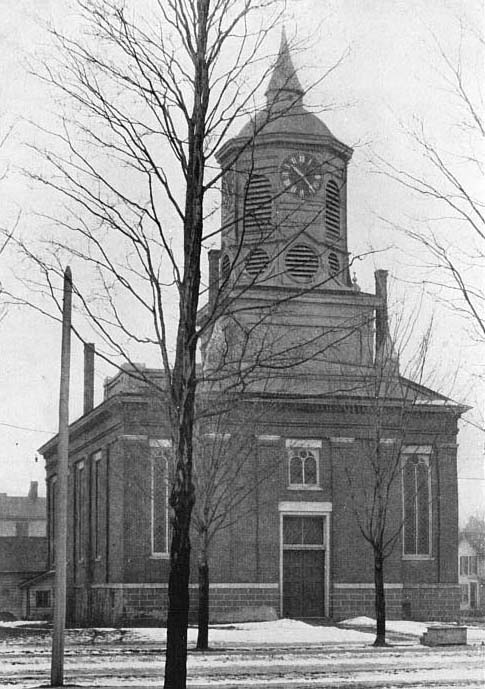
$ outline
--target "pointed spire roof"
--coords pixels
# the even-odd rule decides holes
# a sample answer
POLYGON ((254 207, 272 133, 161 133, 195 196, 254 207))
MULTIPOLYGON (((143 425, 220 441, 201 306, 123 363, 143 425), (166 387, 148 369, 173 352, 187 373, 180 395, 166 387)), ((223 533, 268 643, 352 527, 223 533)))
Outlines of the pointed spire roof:
POLYGON ((297 75, 291 57, 285 29, 283 26, 279 52, 266 93, 267 101, 269 106, 276 101, 293 99, 295 103, 301 102, 304 92, 297 75))

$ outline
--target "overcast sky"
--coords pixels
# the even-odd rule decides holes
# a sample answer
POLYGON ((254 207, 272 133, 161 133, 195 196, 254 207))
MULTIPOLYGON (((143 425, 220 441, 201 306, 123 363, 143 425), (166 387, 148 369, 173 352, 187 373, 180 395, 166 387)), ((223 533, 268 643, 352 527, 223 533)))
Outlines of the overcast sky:
MULTIPOLYGON (((354 254, 376 247, 383 252, 357 266, 357 277, 364 290, 373 291, 372 277, 375 267, 390 269, 395 302, 416 299, 422 260, 391 231, 385 220, 407 223, 415 208, 412 201, 374 173, 369 161, 378 154, 394 162, 416 164, 402 131, 416 116, 425 120, 427 128, 441 142, 453 128, 454 108, 440 82, 441 66, 437 56, 435 39, 451 55, 457 55, 460 20, 470 20, 483 29, 482 3, 466 0, 288 0, 287 30, 291 38, 308 39, 307 51, 294 56, 302 83, 310 83, 316 74, 349 48, 349 53, 341 67, 312 94, 312 103, 334 101, 343 106, 323 117, 335 136, 356 149, 349 173, 349 243, 354 254), (414 284, 412 290, 406 282, 412 272, 414 284)), ((43 460, 35 461, 36 450, 57 428, 59 328, 35 313, 11 308, 1 324, 0 415, 2 438, 0 449, 0 492, 25 495, 30 480, 44 481, 43 460)), ((15 123, 14 131, 0 155, 1 166, 10 165, 10 175, 0 189, 0 225, 7 226, 22 209, 19 231, 26 237, 33 226, 28 209, 40 200, 14 167, 26 158, 21 142, 32 134, 24 120, 44 116, 49 107, 43 87, 28 72, 28 59, 44 51, 47 40, 39 20, 68 25, 74 20, 64 0, 0 0, 0 106, 3 126, 15 123)), ((478 409, 469 419, 480 425, 483 408, 483 388, 477 382, 478 365, 485 359, 483 346, 471 341, 464 322, 440 306, 434 357, 442 379, 441 391, 478 409)), ((483 433, 466 423, 460 439, 460 490, 462 519, 483 501, 483 433)), ((82 352, 78 345, 74 345, 72 373, 72 419, 81 413, 82 352)), ((11 271, 21 274, 26 265, 4 260, 0 264, 2 276, 11 271)), ((99 366, 96 376, 98 402, 101 397, 103 377, 109 372, 99 366)), ((280 27, 275 27, 272 39, 275 48, 279 44, 280 27)), ((429 301, 425 302, 423 324, 432 307, 429 301)), ((474 69, 474 56, 467 56, 467 67, 474 69)))

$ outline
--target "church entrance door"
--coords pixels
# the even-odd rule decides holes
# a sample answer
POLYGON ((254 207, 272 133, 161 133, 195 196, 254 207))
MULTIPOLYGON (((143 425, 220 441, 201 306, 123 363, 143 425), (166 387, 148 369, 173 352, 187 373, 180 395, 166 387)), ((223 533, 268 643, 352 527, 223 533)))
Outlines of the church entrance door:
POLYGON ((325 616, 325 560, 324 537, 324 516, 288 515, 283 515, 283 557, 282 566, 283 608, 283 616, 292 618, 321 617, 325 616))

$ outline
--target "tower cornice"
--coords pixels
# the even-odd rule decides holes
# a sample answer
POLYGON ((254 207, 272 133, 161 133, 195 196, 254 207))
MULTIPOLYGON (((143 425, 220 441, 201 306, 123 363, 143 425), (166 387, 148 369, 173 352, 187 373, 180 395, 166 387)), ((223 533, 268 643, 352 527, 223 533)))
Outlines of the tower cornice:
MULTIPOLYGON (((229 158, 234 159, 246 147, 249 153, 255 148, 275 148, 288 149, 289 145, 288 134, 284 132, 278 133, 274 133, 270 132, 266 133, 263 132, 253 138, 246 136, 239 136, 226 141, 216 153, 216 159, 218 163, 222 164, 229 158)), ((353 154, 353 149, 340 141, 332 135, 326 136, 311 135, 304 133, 292 133, 291 138, 291 147, 303 149, 308 148, 312 150, 323 149, 332 151, 348 162, 351 158, 353 154)))

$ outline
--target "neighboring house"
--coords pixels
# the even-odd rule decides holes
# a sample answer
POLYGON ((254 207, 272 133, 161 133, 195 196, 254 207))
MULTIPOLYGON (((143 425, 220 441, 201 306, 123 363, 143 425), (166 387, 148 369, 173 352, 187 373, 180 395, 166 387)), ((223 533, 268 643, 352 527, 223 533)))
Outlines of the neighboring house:
MULTIPOLYGON (((388 358, 387 390, 382 403, 378 444, 381 459, 398 453, 400 463, 390 492, 389 527, 400 535, 385 565, 387 612, 390 617, 455 619, 459 609, 458 561, 457 422, 463 409, 438 394, 401 376, 387 326, 386 271, 376 271, 376 294, 362 293, 350 275, 347 235, 347 166, 353 150, 336 139, 321 120, 303 107, 303 92, 284 41, 267 92, 268 109, 281 113, 231 169, 234 153, 243 147, 253 127, 267 120, 266 110, 223 146, 217 157, 224 171, 221 250, 211 250, 209 303, 200 312, 200 324, 215 305, 214 286, 224 285, 231 303, 201 342, 205 373, 218 368, 222 356, 237 364, 240 356, 260 361, 228 414, 219 439, 247 433, 250 460, 238 478, 250 487, 244 503, 235 508, 227 527, 215 535, 210 563, 212 619, 224 620, 248 615, 248 611, 273 609, 278 616, 341 618, 374 612, 374 579, 372 549, 363 539, 355 519, 348 475, 357 468, 358 481, 352 487, 361 502, 374 480, 362 458, 375 439, 375 381, 381 360, 388 358), (264 484, 254 478, 265 473, 264 484)), ((70 425, 68 544, 68 611, 70 624, 129 624, 165 621, 169 558, 170 431, 160 371, 143 369, 147 383, 135 380, 127 368, 106 383, 104 402, 92 409, 92 350, 88 350, 85 415, 70 425)), ((49 569, 55 566, 54 532, 57 485, 57 440, 55 436, 40 449, 46 461, 48 509, 49 569)), ((192 616, 196 608, 197 538, 193 539, 192 616)), ((209 445, 217 436, 209 422, 204 431, 209 445)), ((200 400, 212 394, 203 386, 200 400)))
POLYGON ((466 534, 461 534, 460 537, 458 553, 459 557, 459 580, 461 592, 460 610, 475 611, 485 608, 485 554, 475 545, 468 539, 466 534))
POLYGON ((36 610, 29 611, 22 586, 25 581, 44 571, 47 563, 46 512, 46 498, 38 496, 38 482, 32 482, 27 497, 11 496, 4 493, 0 493, 0 616, 22 618, 37 612, 42 618, 46 611, 50 612, 50 601, 40 600, 36 610))

